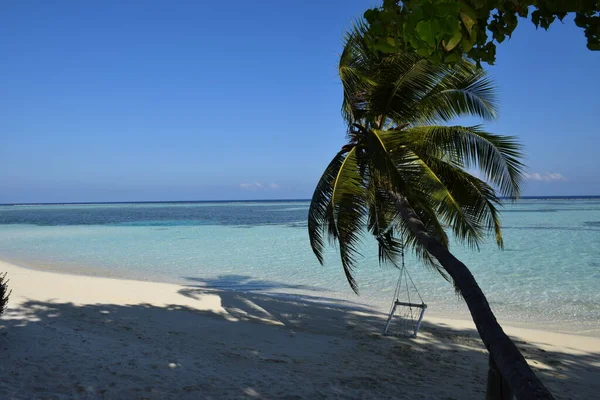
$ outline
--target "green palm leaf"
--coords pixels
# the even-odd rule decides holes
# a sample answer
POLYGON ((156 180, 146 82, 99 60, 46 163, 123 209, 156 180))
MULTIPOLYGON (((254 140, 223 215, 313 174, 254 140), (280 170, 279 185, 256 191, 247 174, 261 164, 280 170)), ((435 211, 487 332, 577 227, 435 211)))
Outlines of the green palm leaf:
POLYGON ((359 254, 358 249, 367 220, 368 206, 364 180, 360 173, 360 167, 357 154, 361 150, 354 147, 347 154, 334 181, 332 196, 333 218, 337 232, 342 264, 346 277, 353 291, 358 293, 358 288, 352 273, 359 254))
MULTIPOLYGON (((486 183, 454 165, 432 157, 423 156, 423 160, 442 183, 452 198, 452 207, 448 210, 438 211, 443 218, 447 212, 451 215, 448 223, 453 229, 454 235, 459 239, 464 240, 478 247, 486 232, 494 232, 497 244, 502 248, 503 244, 498 208, 500 201, 492 187, 486 183), (470 232, 464 230, 463 223, 477 233, 469 238, 470 232), (459 215, 453 215, 456 207, 460 209, 459 215)), ((445 203, 439 206, 444 207, 445 203)))
MULTIPOLYGON (((425 160, 419 159, 425 169, 427 178, 436 183, 435 187, 431 192, 432 202, 435 206, 436 215, 447 225, 451 227, 455 236, 463 240, 473 247, 478 248, 479 244, 483 238, 483 233, 481 228, 460 205, 454 195, 455 187, 448 187, 425 160)), ((453 182, 446 182, 451 184, 453 182)))
POLYGON ((482 69, 477 69, 470 63, 464 61, 453 66, 430 92, 422 98, 417 106, 416 118, 412 119, 414 125, 427 123, 432 125, 441 121, 446 122, 461 116, 477 116, 486 120, 494 120, 497 115, 496 89, 492 81, 482 69))
MULTIPOLYGON (((418 260, 422 262, 424 266, 429 268, 440 274, 445 280, 450 281, 447 274, 438 263, 436 259, 423 248, 418 239, 407 226, 405 221, 401 220, 398 227, 404 242, 406 248, 412 248, 418 260)), ((449 243, 448 237, 446 231, 437 218, 434 209, 425 204, 420 207, 412 206, 419 216, 419 218, 425 227, 429 235, 437 239, 443 246, 448 247, 449 243)))
POLYGON ((331 199, 333 191, 333 183, 337 176, 341 166, 345 158, 346 151, 339 151, 327 167, 321 177, 314 191, 309 208, 308 217, 308 230, 311 247, 319 262, 323 265, 323 258, 324 236, 326 232, 335 239, 337 235, 336 229, 325 229, 333 224, 333 217, 331 205, 331 199))
POLYGON ((378 249, 379 261, 381 264, 386 263, 397 264, 397 259, 403 250, 403 243, 395 237, 394 226, 399 221, 399 215, 389 194, 386 190, 382 189, 383 185, 375 179, 371 179, 368 191, 368 200, 369 210, 367 227, 369 232, 374 236, 378 243, 378 249))
POLYGON ((521 147, 514 137, 496 135, 482 131, 479 126, 468 127, 456 126, 428 126, 408 129, 407 141, 411 142, 412 147, 419 148, 421 152, 427 153, 443 151, 447 158, 457 165, 464 168, 477 168, 482 171, 488 181, 494 184, 502 195, 512 198, 518 197, 520 192, 520 186, 523 174, 524 164, 519 160, 522 158, 521 147))

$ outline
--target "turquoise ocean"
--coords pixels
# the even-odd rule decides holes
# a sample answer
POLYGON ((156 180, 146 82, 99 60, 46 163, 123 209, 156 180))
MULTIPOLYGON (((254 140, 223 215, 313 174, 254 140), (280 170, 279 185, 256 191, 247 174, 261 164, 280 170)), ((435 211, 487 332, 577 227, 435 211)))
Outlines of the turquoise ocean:
MULTIPOLYGON (((379 266, 375 243, 365 236, 359 267, 356 272, 361 296, 354 295, 347 284, 335 248, 327 250, 325 266, 319 265, 309 246, 306 224, 308 201, 247 202, 116 203, 112 204, 17 205, 0 205, 0 259, 17 265, 44 270, 179 283, 194 283, 216 288, 235 290, 303 291, 318 297, 334 297, 372 305, 384 310, 391 304, 398 273, 393 266, 379 266)), ((505 249, 499 250, 491 240, 476 251, 455 243, 451 249, 472 271, 500 319, 520 324, 543 325, 557 329, 594 333, 600 329, 600 198, 535 198, 504 205, 502 213, 505 249)), ((421 266, 410 254, 406 259, 408 269, 421 295, 429 307, 427 315, 467 317, 466 308, 448 283, 437 274, 421 266)))

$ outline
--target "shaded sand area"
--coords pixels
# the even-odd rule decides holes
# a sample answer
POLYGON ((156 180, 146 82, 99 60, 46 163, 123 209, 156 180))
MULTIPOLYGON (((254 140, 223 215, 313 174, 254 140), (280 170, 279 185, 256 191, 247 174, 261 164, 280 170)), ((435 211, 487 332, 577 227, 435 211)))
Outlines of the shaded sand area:
MULTIPOLYGON (((221 291, 208 288, 202 283, 191 281, 187 286, 60 274, 26 269, 0 262, 0 270, 8 272, 13 293, 8 311, 0 320, 0 399, 211 399, 234 398, 297 399, 383 399, 387 398, 452 399, 484 398, 487 355, 470 322, 426 318, 419 338, 415 340, 380 336, 385 315, 359 304, 331 299, 316 291, 303 294, 278 295, 256 291, 221 291)), ((592 399, 600 393, 600 338, 546 332, 539 330, 507 328, 527 358, 558 399, 592 399)))

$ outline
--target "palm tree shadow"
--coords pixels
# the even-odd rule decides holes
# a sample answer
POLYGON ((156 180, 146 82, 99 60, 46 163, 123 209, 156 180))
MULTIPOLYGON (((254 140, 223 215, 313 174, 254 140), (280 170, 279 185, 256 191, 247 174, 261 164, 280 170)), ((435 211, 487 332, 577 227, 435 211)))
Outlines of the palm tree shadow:
POLYGON ((271 290, 285 290, 294 289, 307 291, 320 292, 326 291, 326 289, 304 285, 290 284, 254 278, 246 275, 233 274, 221 275, 215 278, 191 277, 181 277, 186 281, 195 283, 186 286, 208 289, 213 289, 248 292, 271 290))
MULTIPOLYGON (((458 330, 442 324, 425 323, 417 340, 381 336, 385 315, 359 304, 340 301, 310 293, 288 295, 268 293, 219 290, 195 284, 178 290, 188 305, 174 304, 163 306, 144 304, 81 304, 27 301, 9 309, 0 321, 0 348, 3 352, 0 367, 0 398, 47 398, 53 394, 67 398, 129 398, 172 399, 187 398, 321 398, 325 397, 366 398, 412 398, 426 393, 433 398, 481 398, 485 389, 487 354, 474 330, 458 330), (207 294, 218 297, 225 314, 193 307, 195 300, 201 301, 207 294)), ((530 343, 516 342, 557 398, 590 398, 597 389, 594 378, 600 376, 599 353, 590 352, 575 354, 553 350, 544 350, 530 343)))
POLYGON ((325 289, 302 285, 293 285, 270 281, 258 280, 248 276, 238 275, 224 275, 211 279, 186 277, 188 281, 201 283, 183 286, 178 292, 184 296, 198 300, 207 294, 218 293, 221 300, 221 305, 227 312, 231 316, 238 320, 249 322, 269 323, 275 325, 280 325, 293 330, 315 331, 324 332, 325 330, 334 331, 359 329, 363 332, 378 333, 381 328, 384 315, 359 303, 328 297, 308 294, 304 292, 325 292, 325 289), (270 292, 276 290, 288 290, 291 289, 302 290, 302 293, 292 293, 270 292), (347 317, 355 314, 370 317, 360 320, 347 317), (316 307, 319 311, 315 312, 316 307))

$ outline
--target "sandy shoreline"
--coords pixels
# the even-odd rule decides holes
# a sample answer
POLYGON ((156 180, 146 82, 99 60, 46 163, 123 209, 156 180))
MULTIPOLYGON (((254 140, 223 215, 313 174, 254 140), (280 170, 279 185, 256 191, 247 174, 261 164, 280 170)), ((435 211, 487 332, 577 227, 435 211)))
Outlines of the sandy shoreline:
MULTIPOLYGON (((391 305, 387 302, 383 304, 368 297, 355 295, 349 288, 344 292, 325 289, 321 287, 308 287, 304 285, 296 285, 270 281, 245 275, 222 275, 215 277, 185 277, 177 279, 172 276, 158 275, 150 275, 124 270, 116 271, 106 268, 83 266, 78 264, 50 263, 45 260, 13 260, 1 258, 0 263, 9 264, 13 266, 36 271, 95 278, 107 278, 119 280, 131 280, 137 282, 165 283, 180 286, 187 286, 192 282, 198 285, 228 291, 244 292, 258 290, 262 293, 292 295, 311 295, 317 292, 319 296, 342 302, 356 303, 382 313, 388 313, 391 305)), ((533 330, 540 330, 600 338, 600 321, 595 323, 589 321, 550 319, 537 319, 531 320, 524 316, 506 315, 496 308, 492 300, 491 305, 504 326, 533 330)), ((443 303, 428 301, 427 318, 434 320, 453 320, 460 325, 466 322, 468 327, 472 326, 471 317, 465 304, 457 297, 443 303)))
MULTIPOLYGON (((0 347, 3 353, 0 369, 0 399, 141 398, 283 398, 294 399, 335 398, 482 398, 485 385, 487 356, 470 321, 426 317, 420 338, 412 340, 379 336, 385 315, 364 305, 323 297, 319 293, 284 296, 258 292, 215 291, 196 284, 182 285, 62 274, 28 269, 0 262, 0 271, 8 272, 13 293, 8 311, 0 320, 0 347)), ((600 338, 507 326, 505 331, 515 339, 525 355, 557 398, 593 398, 600 390, 600 338)))

